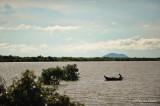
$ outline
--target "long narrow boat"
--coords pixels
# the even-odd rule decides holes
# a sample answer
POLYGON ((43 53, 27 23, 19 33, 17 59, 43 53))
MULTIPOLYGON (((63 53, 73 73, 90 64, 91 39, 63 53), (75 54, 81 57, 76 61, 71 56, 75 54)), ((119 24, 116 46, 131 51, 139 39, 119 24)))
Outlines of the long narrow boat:
POLYGON ((112 77, 108 77, 104 76, 107 82, 108 81, 120 81, 124 78, 122 77, 116 78, 112 77))

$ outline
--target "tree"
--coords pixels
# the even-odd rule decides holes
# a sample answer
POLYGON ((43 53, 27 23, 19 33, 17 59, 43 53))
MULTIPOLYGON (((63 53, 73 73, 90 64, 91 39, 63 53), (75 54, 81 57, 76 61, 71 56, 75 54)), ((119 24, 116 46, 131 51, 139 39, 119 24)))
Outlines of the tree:
POLYGON ((41 83, 37 82, 34 81, 36 77, 34 74, 34 71, 32 71, 26 70, 22 75, 21 79, 15 79, 12 84, 8 89, 8 92, 11 96, 11 104, 15 105, 26 106, 44 106, 43 90, 41 89, 43 89, 41 85, 41 83))
POLYGON ((4 78, 1 76, 0 77, 0 105, 3 105, 1 106, 6 105, 7 102, 10 101, 8 98, 6 89, 5 82, 4 78))
POLYGON ((43 69, 42 72, 40 79, 44 84, 50 84, 48 85, 53 84, 59 84, 59 82, 63 75, 63 71, 62 68, 57 66, 57 67, 54 68, 54 67, 46 69, 43 69))
POLYGON ((79 76, 77 75, 79 75, 78 70, 80 69, 78 69, 76 64, 70 65, 69 63, 67 66, 63 67, 64 71, 64 73, 63 77, 64 75, 63 79, 66 80, 72 80, 73 81, 78 80, 79 76))
POLYGON ((79 75, 78 70, 80 69, 78 69, 76 64, 69 64, 66 66, 62 67, 62 68, 57 66, 57 67, 54 68, 54 67, 49 68, 45 69, 42 70, 42 73, 40 78, 39 78, 42 83, 50 85, 52 84, 57 85, 59 85, 59 83, 61 79, 64 80, 68 80, 75 81, 79 79, 79 75))
POLYGON ((55 92, 56 89, 54 88, 47 88, 43 87, 39 81, 35 81, 36 76, 34 75, 34 71, 32 71, 26 70, 23 74, 22 72, 22 76, 19 80, 18 78, 14 79, 13 83, 7 89, 5 86, 4 82, 5 82, 3 78, 1 76, 0 79, 0 106, 82 106, 84 105, 77 102, 71 102, 69 97, 65 95, 61 95, 55 92))

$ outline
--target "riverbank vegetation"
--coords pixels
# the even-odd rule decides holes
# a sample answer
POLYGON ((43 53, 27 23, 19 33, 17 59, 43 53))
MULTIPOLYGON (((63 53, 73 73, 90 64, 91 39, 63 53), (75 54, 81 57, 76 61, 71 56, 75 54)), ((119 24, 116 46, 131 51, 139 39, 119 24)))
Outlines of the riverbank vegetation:
POLYGON ((50 57, 52 56, 45 57, 41 56, 33 57, 27 57, 11 56, 13 55, 6 56, 0 55, 0 62, 50 62, 65 61, 160 61, 160 57, 156 58, 144 58, 146 57, 140 58, 135 57, 133 58, 116 58, 100 57, 50 57))
POLYGON ((58 67, 53 67, 45 69, 42 70, 42 73, 40 77, 39 78, 40 81, 45 84, 52 85, 50 84, 59 85, 60 80, 73 81, 75 81, 79 79, 79 75, 78 70, 80 69, 78 69, 76 64, 69 64, 67 65, 62 67, 56 66, 58 67))
POLYGON ((68 96, 66 95, 60 95, 60 94, 56 92, 56 88, 54 87, 50 88, 44 87, 40 81, 35 81, 36 77, 34 74, 34 71, 27 70, 22 74, 21 78, 15 78, 10 86, 5 86, 5 81, 1 76, 0 79, 0 105, 3 106, 82 106, 84 105, 77 102, 72 102, 68 96))

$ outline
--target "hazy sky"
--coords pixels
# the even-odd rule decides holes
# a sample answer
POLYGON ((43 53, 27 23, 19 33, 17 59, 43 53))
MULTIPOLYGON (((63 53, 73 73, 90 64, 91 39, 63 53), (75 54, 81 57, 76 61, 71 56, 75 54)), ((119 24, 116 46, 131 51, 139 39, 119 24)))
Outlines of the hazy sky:
POLYGON ((131 57, 160 57, 160 0, 0 0, 0 55, 6 55, 31 56, 36 56, 40 55, 45 56, 56 56, 60 57, 62 56, 85 57, 94 57, 92 56, 100 57, 104 55, 112 52, 117 53, 123 53, 131 57))

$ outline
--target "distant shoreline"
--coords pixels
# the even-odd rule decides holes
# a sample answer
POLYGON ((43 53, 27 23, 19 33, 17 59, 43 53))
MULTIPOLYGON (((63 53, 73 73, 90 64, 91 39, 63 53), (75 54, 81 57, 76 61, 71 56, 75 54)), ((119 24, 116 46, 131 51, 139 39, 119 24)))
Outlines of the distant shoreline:
POLYGON ((45 57, 41 56, 33 57, 28 57, 12 56, 13 55, 6 56, 0 55, 0 62, 65 62, 80 61, 160 61, 160 57, 156 58, 148 58, 144 57, 140 58, 135 57, 133 58, 117 58, 101 57, 50 57, 52 56, 45 57))

